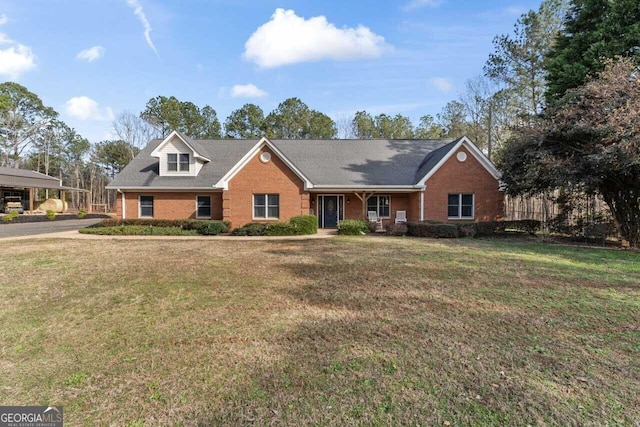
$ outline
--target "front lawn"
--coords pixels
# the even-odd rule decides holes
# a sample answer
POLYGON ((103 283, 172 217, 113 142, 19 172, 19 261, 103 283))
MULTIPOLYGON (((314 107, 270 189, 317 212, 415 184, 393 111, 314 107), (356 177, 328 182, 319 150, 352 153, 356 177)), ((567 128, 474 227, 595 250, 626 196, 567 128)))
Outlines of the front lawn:
POLYGON ((324 240, 264 242, 216 241, 34 240, 4 243, 0 264, 0 405, 63 404, 68 425, 102 424, 123 425, 521 425, 636 425, 640 416, 640 253, 579 249, 502 240, 439 240, 383 237, 341 237, 324 240))

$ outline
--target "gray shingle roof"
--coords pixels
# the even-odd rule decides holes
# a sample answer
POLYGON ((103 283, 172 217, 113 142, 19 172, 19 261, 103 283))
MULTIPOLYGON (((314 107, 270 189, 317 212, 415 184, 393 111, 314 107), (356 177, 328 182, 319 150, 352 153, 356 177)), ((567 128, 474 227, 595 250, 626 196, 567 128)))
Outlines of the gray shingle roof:
MULTIPOLYGON (((458 140, 447 140, 271 140, 274 146, 280 150, 315 186, 409 186, 415 185, 445 156, 458 140)), ((163 141, 154 139, 139 154, 110 184, 110 188, 136 187, 165 188, 211 188, 256 144, 258 140, 188 140, 200 155, 207 157, 212 161, 205 163, 197 177, 158 177, 158 159, 150 157, 150 153, 163 141)))
POLYGON ((58 182, 61 181, 57 178, 46 175, 35 171, 15 168, 4 167, 0 167, 0 175, 4 175, 11 176, 27 178, 44 179, 58 182))

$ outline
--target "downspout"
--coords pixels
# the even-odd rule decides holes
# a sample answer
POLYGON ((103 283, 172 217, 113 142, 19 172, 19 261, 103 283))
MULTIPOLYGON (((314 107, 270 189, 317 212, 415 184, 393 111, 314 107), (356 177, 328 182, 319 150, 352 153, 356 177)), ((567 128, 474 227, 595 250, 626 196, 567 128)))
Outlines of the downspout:
POLYGON ((420 220, 421 222, 424 221, 424 191, 425 191, 424 189, 420 191, 420 220))

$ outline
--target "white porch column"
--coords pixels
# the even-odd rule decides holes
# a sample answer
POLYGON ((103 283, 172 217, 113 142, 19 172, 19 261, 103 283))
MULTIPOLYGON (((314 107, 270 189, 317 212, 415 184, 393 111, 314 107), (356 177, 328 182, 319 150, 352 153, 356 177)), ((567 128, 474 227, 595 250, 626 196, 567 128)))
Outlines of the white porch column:
POLYGON ((125 202, 126 202, 125 194, 123 191, 121 194, 121 203, 122 215, 122 219, 125 219, 126 217, 126 206, 125 202))

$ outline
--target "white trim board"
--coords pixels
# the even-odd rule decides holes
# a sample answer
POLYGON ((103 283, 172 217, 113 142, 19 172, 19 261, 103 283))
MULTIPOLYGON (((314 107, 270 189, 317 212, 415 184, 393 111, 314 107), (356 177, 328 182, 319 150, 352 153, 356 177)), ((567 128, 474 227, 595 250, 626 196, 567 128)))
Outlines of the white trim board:
POLYGON ((109 190, 116 190, 119 192, 126 192, 124 191, 133 192, 137 191, 140 192, 177 192, 175 193, 188 192, 200 191, 207 192, 220 192, 223 190, 212 187, 155 187, 151 186, 141 187, 128 187, 116 186, 118 187, 107 186, 106 189, 109 190))

